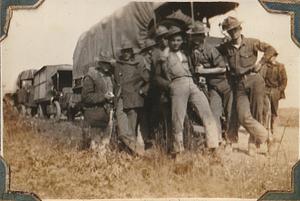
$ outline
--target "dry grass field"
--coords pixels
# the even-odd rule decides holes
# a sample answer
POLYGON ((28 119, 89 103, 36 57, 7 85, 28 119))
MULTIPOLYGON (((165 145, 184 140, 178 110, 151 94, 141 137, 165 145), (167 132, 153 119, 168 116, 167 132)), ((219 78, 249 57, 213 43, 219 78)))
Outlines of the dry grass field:
POLYGON ((110 151, 104 155, 91 151, 78 151, 81 131, 79 125, 64 121, 58 123, 51 120, 21 119, 13 109, 7 103, 4 107, 4 157, 11 168, 11 189, 37 193, 42 198, 138 198, 161 197, 224 197, 257 198, 267 190, 289 190, 291 185, 291 169, 298 157, 299 139, 299 120, 298 109, 289 109, 281 110, 280 114, 281 122, 275 133, 276 140, 282 140, 275 155, 270 157, 261 154, 251 157, 246 154, 248 134, 240 132, 240 142, 238 146, 238 151, 222 154, 222 161, 217 162, 199 153, 189 153, 185 162, 180 164, 176 163, 171 159, 157 151, 153 152, 150 158, 135 157, 123 152, 110 151))

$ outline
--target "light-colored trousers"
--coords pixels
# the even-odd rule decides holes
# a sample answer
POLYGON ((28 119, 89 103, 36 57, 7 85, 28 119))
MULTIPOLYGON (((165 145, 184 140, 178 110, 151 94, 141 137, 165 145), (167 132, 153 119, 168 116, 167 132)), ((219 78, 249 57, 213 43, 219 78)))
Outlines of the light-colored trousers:
POLYGON ((171 82, 170 87, 170 92, 172 108, 172 131, 174 138, 173 144, 173 148, 175 152, 181 152, 184 150, 183 143, 183 132, 184 120, 186 115, 187 107, 188 102, 192 104, 197 114, 201 119, 204 125, 206 134, 206 142, 208 148, 217 148, 219 145, 219 130, 216 121, 212 112, 207 98, 203 92, 199 89, 193 81, 191 77, 182 77, 176 79, 171 82))

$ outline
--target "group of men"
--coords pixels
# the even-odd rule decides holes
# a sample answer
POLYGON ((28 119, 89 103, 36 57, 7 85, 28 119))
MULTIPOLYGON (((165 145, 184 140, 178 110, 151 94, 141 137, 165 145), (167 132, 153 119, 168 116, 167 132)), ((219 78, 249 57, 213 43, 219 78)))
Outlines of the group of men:
POLYGON ((143 155, 145 150, 145 141, 149 140, 156 127, 161 115, 171 122, 172 144, 171 153, 175 156, 181 155, 184 151, 183 135, 184 125, 188 104, 192 106, 196 114, 202 121, 206 136, 206 146, 211 153, 216 153, 224 140, 229 144, 238 142, 238 129, 241 124, 249 133, 249 154, 253 155, 260 144, 267 143, 270 150, 273 144, 265 125, 266 96, 270 97, 273 119, 277 116, 278 102, 283 96, 287 80, 284 66, 275 60, 278 53, 272 46, 259 40, 245 37, 241 34, 242 29, 240 21, 233 17, 227 17, 222 24, 222 28, 229 36, 227 40, 217 46, 209 44, 207 38, 209 27, 197 20, 187 32, 176 26, 166 27, 158 24, 154 39, 146 39, 143 43, 141 50, 137 53, 132 45, 127 40, 122 43, 120 58, 113 62, 110 58, 102 56, 97 66, 89 68, 87 75, 83 78, 82 100, 84 104, 84 141, 87 147, 97 144, 107 145, 111 132, 111 110, 115 108, 118 137, 133 153, 143 155), (226 120, 226 136, 222 135, 222 124, 221 120, 224 115, 226 120), (261 60, 257 63, 258 51, 264 52, 261 60))

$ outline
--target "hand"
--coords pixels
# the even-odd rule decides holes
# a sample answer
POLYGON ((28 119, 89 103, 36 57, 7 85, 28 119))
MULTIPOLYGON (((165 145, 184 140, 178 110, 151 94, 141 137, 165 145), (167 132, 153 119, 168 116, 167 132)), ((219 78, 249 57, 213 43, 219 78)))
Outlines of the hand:
POLYGON ((116 60, 112 58, 111 60, 110 58, 110 62, 111 64, 115 64, 116 62, 116 60))
POLYGON ((205 77, 201 77, 200 75, 199 79, 199 83, 202 84, 206 84, 206 80, 205 77))
POLYGON ((255 65, 254 72, 256 72, 256 73, 260 71, 262 67, 262 63, 260 61, 259 63, 255 65))
POLYGON ((110 100, 111 100, 115 97, 113 93, 112 92, 108 92, 104 94, 105 99, 110 100))
POLYGON ((140 95, 143 95, 144 94, 142 89, 140 89, 139 92, 140 95))
POLYGON ((199 66, 198 64, 195 68, 195 73, 201 73, 201 71, 204 67, 201 63, 199 66))

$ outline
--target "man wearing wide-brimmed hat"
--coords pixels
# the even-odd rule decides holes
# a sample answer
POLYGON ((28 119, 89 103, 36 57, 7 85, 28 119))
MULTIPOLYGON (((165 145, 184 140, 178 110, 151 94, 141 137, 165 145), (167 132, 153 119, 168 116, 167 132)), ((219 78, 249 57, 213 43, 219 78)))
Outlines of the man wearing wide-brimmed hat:
POLYGON ((114 97, 113 90, 113 86, 111 78, 112 72, 113 72, 111 63, 112 59, 106 55, 102 55, 96 59, 95 64, 96 65, 89 67, 87 74, 83 77, 82 96, 82 101, 84 110, 83 115, 84 115, 83 136, 83 149, 88 148, 97 149, 99 148, 103 150, 104 146, 109 142, 107 129, 109 121, 109 116, 110 110, 112 106, 112 101, 114 97))
POLYGON ((168 33, 168 29, 164 26, 163 25, 159 25, 156 30, 155 36, 155 40, 157 44, 157 48, 154 49, 153 54, 154 65, 156 65, 157 60, 159 59, 160 51, 164 51, 168 46, 168 42, 167 37, 166 37, 168 33), (157 55, 156 53, 157 50, 157 55))
MULTIPOLYGON (((152 39, 148 38, 144 40, 143 40, 141 44, 141 49, 140 54, 136 55, 136 59, 142 60, 145 65, 143 69, 142 68, 143 73, 142 71, 143 76, 148 75, 149 77, 148 81, 144 82, 144 86, 140 89, 139 93, 144 97, 144 106, 141 111, 140 120, 140 128, 139 130, 142 135, 143 138, 146 146, 148 147, 152 145, 151 141, 155 138, 154 137, 151 131, 150 132, 151 126, 150 122, 153 121, 150 119, 154 117, 151 116, 151 112, 153 105, 153 99, 152 101, 153 96, 152 96, 151 92, 153 92, 153 88, 151 88, 150 82, 151 70, 153 70, 152 55, 153 49, 155 48, 156 44, 156 42, 152 39)), ((153 118, 157 118, 157 115, 156 117, 153 118)))
POLYGON ((197 115, 202 119, 205 128, 207 144, 208 148, 215 150, 219 145, 219 139, 218 141, 219 131, 215 119, 209 105, 208 100, 204 93, 197 86, 194 82, 191 67, 188 61, 187 55, 182 50, 184 35, 185 34, 179 27, 171 26, 167 35, 169 42, 169 51, 163 53, 161 66, 160 66, 162 74, 156 76, 160 76, 162 82, 160 83, 162 88, 167 91, 170 95, 171 100, 173 145, 173 150, 176 155, 181 153, 184 151, 183 140, 183 131, 184 119, 186 114, 188 101, 194 106, 197 115))
POLYGON ((161 91, 157 85, 157 80, 155 75, 157 68, 158 64, 160 61, 160 57, 161 53, 167 49, 168 49, 168 41, 166 37, 168 31, 167 27, 166 27, 162 25, 158 25, 156 29, 155 35, 154 40, 155 38, 156 45, 153 49, 152 54, 151 61, 152 59, 152 64, 151 77, 152 77, 150 86, 148 99, 152 100, 151 101, 150 124, 151 133, 157 133, 157 131, 159 127, 159 123, 163 121, 167 122, 169 121, 165 121, 170 115, 168 104, 168 99, 167 99, 165 94, 161 91), (159 117, 161 118, 156 118, 159 117))
MULTIPOLYGON (((162 56, 163 52, 168 51, 168 40, 167 38, 168 30, 165 26, 161 25, 160 24, 156 30, 155 40, 156 40, 157 47, 153 49, 152 58, 152 62, 155 70, 156 72, 156 67, 161 61, 161 54, 162 56)), ((156 82, 159 82, 161 80, 156 80, 156 77, 154 78, 156 82)))
POLYGON ((263 63, 269 60, 276 52, 274 48, 268 44, 260 41, 257 39, 244 37, 241 33, 242 30, 241 23, 236 17, 227 17, 222 24, 222 29, 227 32, 231 39, 227 42, 221 45, 219 49, 228 62, 230 69, 231 79, 235 81, 235 87, 237 91, 237 109, 239 121, 246 129, 250 133, 249 148, 249 154, 252 155, 255 153, 256 145, 259 145, 267 141, 268 137, 268 133, 262 124, 264 119, 263 114, 263 109, 265 94, 265 84, 263 79, 260 74, 257 73, 260 69, 263 63), (264 53, 264 54, 260 61, 257 63, 258 50, 264 53))
MULTIPOLYGON (((210 31, 201 21, 196 21, 191 29, 187 31, 188 36, 189 35, 192 52, 191 54, 191 58, 196 74, 205 77, 210 101, 210 105, 215 117, 218 124, 219 132, 220 134, 222 130, 222 124, 221 120, 223 112, 224 111, 226 117, 227 123, 228 132, 238 132, 232 128, 232 123, 230 122, 231 110, 233 96, 230 85, 227 79, 226 72, 226 66, 225 62, 223 58, 217 49, 211 45, 206 41, 206 34, 210 31)), ((220 136, 220 142, 222 142, 222 136, 220 136)))
POLYGON ((117 105, 116 113, 117 119, 117 124, 120 138, 129 149, 136 154, 143 155, 144 151, 144 143, 142 139, 138 138, 138 134, 139 120, 142 114, 142 109, 144 106, 144 99, 147 92, 150 75, 144 60, 140 55, 134 55, 133 49, 133 45, 128 40, 122 41, 121 51, 121 55, 120 60, 118 60, 115 66, 115 72, 114 72, 116 83, 119 89, 117 93, 118 98, 117 105))
MULTIPOLYGON (((285 98, 285 92, 284 92, 287 85, 287 76, 284 64, 281 63, 276 60, 278 54, 275 54, 262 68, 261 73, 265 81, 266 85, 266 91, 267 97, 269 100, 271 112, 271 118, 270 127, 272 134, 274 131, 274 125, 275 121, 278 116, 278 110, 279 102, 280 100, 285 98)), ((265 111, 267 112, 268 107, 265 106, 265 111)), ((270 122, 265 122, 268 123, 270 122)))

